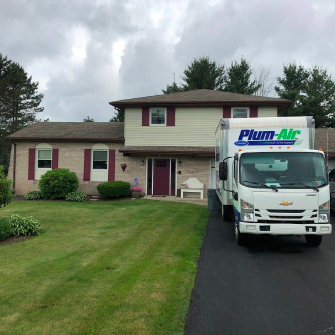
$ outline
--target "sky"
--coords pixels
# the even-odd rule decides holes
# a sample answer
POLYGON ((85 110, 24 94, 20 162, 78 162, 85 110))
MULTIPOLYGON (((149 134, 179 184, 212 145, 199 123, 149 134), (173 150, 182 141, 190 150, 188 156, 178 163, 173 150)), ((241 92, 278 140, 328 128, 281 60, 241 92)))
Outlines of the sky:
POLYGON ((207 56, 218 64, 228 66, 244 57, 256 71, 261 67, 271 70, 270 79, 276 85, 276 78, 283 74, 283 66, 293 62, 308 67, 316 65, 324 68, 335 78, 335 0, 325 0, 160 0, 0 0, 0 53, 21 65, 33 80, 39 82, 39 92, 45 94, 41 105, 45 109, 37 118, 58 122, 81 121, 88 116, 96 121, 107 121, 114 116, 115 109, 109 105, 110 101, 161 94, 168 84, 172 84, 175 76, 176 83, 181 83, 184 69, 196 58, 207 56))

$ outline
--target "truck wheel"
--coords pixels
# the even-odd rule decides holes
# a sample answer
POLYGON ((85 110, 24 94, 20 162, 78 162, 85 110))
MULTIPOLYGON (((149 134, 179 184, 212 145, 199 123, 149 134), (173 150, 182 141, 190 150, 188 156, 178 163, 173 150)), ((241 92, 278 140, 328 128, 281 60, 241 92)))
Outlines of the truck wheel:
POLYGON ((231 222, 232 221, 231 206, 227 205, 222 205, 222 217, 223 221, 231 222))
POLYGON ((236 243, 240 246, 245 246, 247 243, 248 238, 248 234, 242 233, 241 234, 237 225, 235 225, 235 237, 236 243))
POLYGON ((321 244, 322 240, 322 235, 305 235, 305 238, 308 245, 313 247, 317 247, 321 244))

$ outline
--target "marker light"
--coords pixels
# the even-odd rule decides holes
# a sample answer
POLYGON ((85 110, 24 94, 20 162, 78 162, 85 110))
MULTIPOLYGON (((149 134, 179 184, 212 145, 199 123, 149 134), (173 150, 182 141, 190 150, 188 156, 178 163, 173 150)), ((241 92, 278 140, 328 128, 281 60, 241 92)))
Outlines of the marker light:
POLYGON ((241 149, 237 150, 240 152, 243 150, 241 149))
POLYGON ((281 146, 279 146, 278 149, 281 149, 281 146))
POLYGON ((321 148, 319 148, 319 151, 323 151, 323 149, 321 148))
POLYGON ((273 149, 272 145, 271 147, 270 145, 270 149, 273 149))
POLYGON ((288 146, 287 149, 290 149, 290 146, 288 146))

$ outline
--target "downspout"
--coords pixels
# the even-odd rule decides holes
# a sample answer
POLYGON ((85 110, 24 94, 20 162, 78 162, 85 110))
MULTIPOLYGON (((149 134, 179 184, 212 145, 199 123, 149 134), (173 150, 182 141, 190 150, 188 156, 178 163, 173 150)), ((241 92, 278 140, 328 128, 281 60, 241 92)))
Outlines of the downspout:
POLYGON ((13 193, 15 193, 15 188, 16 172, 16 143, 14 142, 11 143, 14 145, 14 150, 13 165, 13 184, 12 189, 13 187, 13 193))

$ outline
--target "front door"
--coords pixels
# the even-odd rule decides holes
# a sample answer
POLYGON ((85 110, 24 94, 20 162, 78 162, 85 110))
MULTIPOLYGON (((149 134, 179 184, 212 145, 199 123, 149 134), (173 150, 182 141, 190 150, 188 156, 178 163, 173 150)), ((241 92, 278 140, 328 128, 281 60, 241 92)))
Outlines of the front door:
POLYGON ((153 181, 153 194, 156 195, 169 195, 170 175, 170 159, 154 159, 154 168, 153 172, 154 176, 153 181))

